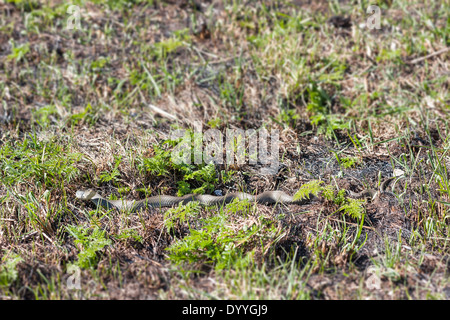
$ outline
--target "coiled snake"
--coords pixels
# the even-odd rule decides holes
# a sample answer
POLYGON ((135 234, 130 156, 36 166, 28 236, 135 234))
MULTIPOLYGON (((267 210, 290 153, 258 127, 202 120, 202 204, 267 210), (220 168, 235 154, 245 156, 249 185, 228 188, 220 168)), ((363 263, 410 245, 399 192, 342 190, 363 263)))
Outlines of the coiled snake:
MULTIPOLYGON (((223 196, 218 196, 194 194, 189 194, 182 197, 178 197, 166 195, 159 195, 150 197, 139 201, 129 200, 109 200, 102 197, 95 191, 91 189, 81 190, 76 192, 76 197, 83 200, 89 200, 98 206, 99 204, 107 209, 127 210, 134 212, 147 208, 168 207, 179 204, 185 204, 194 201, 198 201, 199 203, 207 206, 227 204, 237 198, 241 200, 246 199, 252 202, 264 204, 273 204, 277 203, 284 204, 304 204, 316 198, 314 195, 310 195, 309 199, 295 200, 293 197, 282 191, 266 191, 255 196, 242 192, 230 193, 223 196)), ((385 192, 384 190, 387 184, 394 176, 385 180, 380 187, 380 191, 373 189, 365 189, 359 193, 355 193, 351 191, 347 191, 348 196, 355 199, 368 198, 375 199, 381 193, 385 192)))

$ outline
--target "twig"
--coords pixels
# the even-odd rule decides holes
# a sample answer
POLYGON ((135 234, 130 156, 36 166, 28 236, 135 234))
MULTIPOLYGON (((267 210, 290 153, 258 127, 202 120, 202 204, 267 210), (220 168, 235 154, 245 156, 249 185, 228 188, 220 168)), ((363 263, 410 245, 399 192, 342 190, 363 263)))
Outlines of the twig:
POLYGON ((149 108, 153 110, 154 112, 159 114, 171 120, 177 120, 177 117, 151 104, 148 104, 149 108))
POLYGON ((36 234, 38 233, 38 231, 34 231, 30 233, 21 237, 19 240, 22 241, 24 241, 36 234))
MULTIPOLYGON (((336 219, 332 218, 330 218, 328 219, 333 221, 340 222, 341 222, 352 225, 356 226, 360 226, 357 224, 349 222, 336 219)), ((375 231, 375 229, 371 227, 365 226, 361 226, 364 228, 369 229, 375 231)))
MULTIPOLYGON (((207 65, 219 64, 227 62, 232 60, 236 58, 237 56, 234 57, 226 58, 218 60, 212 61, 209 60, 203 63, 190 63, 194 66, 207 65)), ((372 67, 371 65, 370 67, 372 67)))
POLYGON ((434 56, 444 53, 450 50, 450 48, 447 47, 447 48, 442 49, 433 53, 426 55, 426 56, 414 59, 409 62, 411 64, 415 64, 422 61, 434 56))
POLYGON ((52 239, 48 236, 45 234, 45 232, 40 233, 48 240, 49 240, 52 245, 56 246, 56 245, 52 239))

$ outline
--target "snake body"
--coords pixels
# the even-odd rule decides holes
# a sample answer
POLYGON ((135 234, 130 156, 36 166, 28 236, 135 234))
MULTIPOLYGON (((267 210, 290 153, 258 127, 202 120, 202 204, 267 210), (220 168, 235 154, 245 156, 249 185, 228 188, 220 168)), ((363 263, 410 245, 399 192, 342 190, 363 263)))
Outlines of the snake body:
MULTIPOLYGON (((136 201, 132 200, 109 200, 104 198, 91 188, 87 190, 80 190, 76 192, 76 197, 83 200, 89 200, 98 206, 102 206, 108 209, 116 209, 120 211, 125 210, 135 212, 147 208, 169 207, 180 204, 186 204, 192 201, 196 201, 203 205, 210 206, 227 204, 237 198, 241 200, 246 199, 252 202, 263 204, 273 204, 277 203, 284 204, 304 204, 316 198, 313 194, 308 199, 297 200, 283 191, 266 191, 256 195, 252 195, 242 192, 229 193, 223 196, 218 196, 195 194, 190 194, 180 197, 165 195, 159 195, 136 201)), ((395 177, 391 177, 382 182, 379 190, 371 189, 366 189, 358 193, 347 191, 348 196, 356 199, 369 198, 373 200, 382 193, 390 192, 385 191, 387 184, 395 177)))
POLYGON ((186 204, 193 201, 196 201, 203 205, 209 206, 226 204, 236 199, 242 200, 246 199, 252 202, 263 204, 272 204, 276 203, 289 204, 302 204, 313 199, 314 195, 311 195, 309 199, 294 200, 293 197, 282 191, 266 191, 255 196, 243 192, 229 193, 223 196, 218 196, 195 194, 190 194, 180 197, 165 195, 159 195, 136 201, 132 200, 109 200, 102 197, 95 191, 91 189, 86 190, 80 190, 76 192, 76 197, 83 200, 89 200, 98 206, 99 205, 104 207, 107 209, 128 210, 134 212, 147 208, 170 207, 179 204, 186 204))

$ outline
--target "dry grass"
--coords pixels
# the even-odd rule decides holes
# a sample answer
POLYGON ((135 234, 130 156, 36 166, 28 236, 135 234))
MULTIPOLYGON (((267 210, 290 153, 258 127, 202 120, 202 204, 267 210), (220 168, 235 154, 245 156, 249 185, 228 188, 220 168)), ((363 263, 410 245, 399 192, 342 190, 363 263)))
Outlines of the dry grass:
POLYGON ((65 30, 67 5, 60 1, 4 1, 0 3, 0 293, 1 299, 211 299, 449 299, 449 268, 449 119, 448 68, 449 29, 445 2, 406 1, 380 2, 382 30, 370 30, 362 26, 368 17, 363 6, 354 2, 298 1, 265 2, 192 1, 81 1, 83 30, 65 30), (204 187, 204 192, 283 190, 293 195, 304 183, 317 179, 334 188, 335 195, 301 206, 253 206, 199 209, 167 230, 168 209, 147 210, 136 214, 110 212, 75 199, 75 191, 89 187, 114 198, 141 199, 148 195, 177 193, 204 187), (216 165, 213 177, 201 171, 203 164, 188 168, 200 178, 188 178, 185 169, 170 162, 170 139, 173 129, 192 129, 197 121, 206 129, 216 128, 225 134, 227 128, 280 130, 280 167, 276 175, 261 175, 261 165, 216 165), (337 197, 338 190, 360 191, 366 187, 376 188, 384 178, 392 176, 394 168, 402 170, 407 178, 389 186, 391 193, 363 204, 362 219, 345 214, 337 197), (72 266, 79 267, 84 253, 92 265, 80 269, 81 289, 68 288, 72 266), (196 261, 186 263, 174 249, 180 243, 198 255, 196 261), (373 290, 367 281, 374 274, 381 283, 373 290))

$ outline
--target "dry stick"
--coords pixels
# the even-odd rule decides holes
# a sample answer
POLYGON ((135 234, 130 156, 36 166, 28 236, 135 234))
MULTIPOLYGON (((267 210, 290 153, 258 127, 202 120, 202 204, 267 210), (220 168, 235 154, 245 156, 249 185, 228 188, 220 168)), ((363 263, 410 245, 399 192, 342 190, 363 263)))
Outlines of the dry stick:
POLYGON ((56 245, 52 239, 48 236, 44 233, 46 232, 41 232, 42 235, 48 240, 49 240, 52 245, 56 246, 56 245))
MULTIPOLYGON (((336 219, 332 218, 329 218, 330 220, 338 222, 342 222, 348 224, 356 226, 360 226, 357 224, 349 222, 336 219)), ((376 231, 375 230, 375 229, 371 227, 366 226, 362 226, 362 228, 364 228, 372 230, 376 231)))
POLYGON ((19 240, 22 241, 24 241, 36 234, 38 233, 38 231, 34 231, 30 233, 30 234, 22 236, 19 240))
POLYGON ((434 56, 444 53, 450 50, 450 48, 447 47, 447 48, 442 49, 438 51, 425 56, 420 58, 414 59, 409 62, 411 64, 415 64, 422 61, 434 56))
POLYGON ((159 114, 171 120, 177 120, 177 117, 151 104, 148 104, 148 107, 154 111, 154 112, 159 114))

